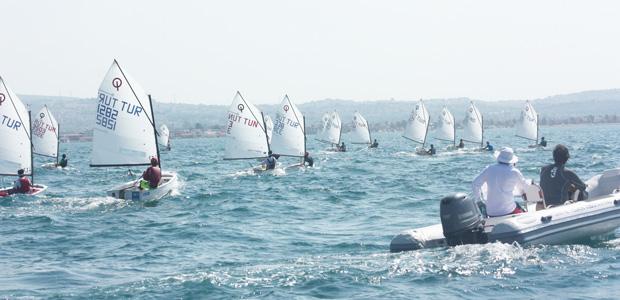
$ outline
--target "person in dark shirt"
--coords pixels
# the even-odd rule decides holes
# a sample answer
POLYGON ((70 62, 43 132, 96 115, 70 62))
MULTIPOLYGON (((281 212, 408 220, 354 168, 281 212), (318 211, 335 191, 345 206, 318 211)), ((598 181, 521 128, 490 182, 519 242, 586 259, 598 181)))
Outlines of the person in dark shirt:
POLYGON ((337 150, 340 152, 346 152, 346 146, 344 142, 341 142, 343 143, 339 146, 337 146, 337 150))
POLYGON ((559 144, 554 147, 553 154, 554 163, 542 168, 540 176, 540 185, 543 191, 545 201, 546 205, 559 205, 564 204, 567 200, 571 199, 576 191, 579 190, 580 192, 578 201, 587 199, 586 184, 572 171, 565 168, 566 163, 570 157, 568 148, 563 145, 559 144))
POLYGON ((460 139, 460 141, 458 145, 457 144, 457 149, 461 149, 465 147, 463 139, 460 139))
POLYGON ((489 151, 493 151, 494 149, 494 148, 490 143, 488 140, 486 143, 486 147, 483 148, 484 150, 489 151))
POLYGON ((433 143, 432 145, 431 143, 430 148, 431 149, 427 150, 427 154, 431 155, 435 155, 436 153, 436 148, 435 150, 433 143))
POLYGON ((308 152, 305 152, 304 159, 304 164, 305 166, 305 162, 306 164, 307 162, 309 167, 313 167, 313 159, 309 154, 308 152))
POLYGON ((371 148, 376 148, 378 147, 378 143, 376 139, 374 139, 374 142, 368 147, 371 148))
POLYGON ((145 170, 142 176, 142 179, 140 187, 143 189, 149 188, 153 189, 157 188, 159 183, 161 179, 161 171, 159 167, 159 163, 157 157, 152 157, 150 162, 151 166, 145 170))
POLYGON ((543 147, 546 147, 547 146, 547 142, 544 137, 541 137, 541 139, 539 145, 543 147))
POLYGON ((268 153, 268 157, 264 160, 262 164, 266 170, 272 170, 276 168, 277 162, 276 158, 277 156, 273 154, 271 150, 268 153))
POLYGON ((68 163, 68 159, 66 158, 66 154, 62 154, 62 158, 61 159, 57 165, 57 166, 61 166, 59 167, 63 168, 67 167, 68 163))

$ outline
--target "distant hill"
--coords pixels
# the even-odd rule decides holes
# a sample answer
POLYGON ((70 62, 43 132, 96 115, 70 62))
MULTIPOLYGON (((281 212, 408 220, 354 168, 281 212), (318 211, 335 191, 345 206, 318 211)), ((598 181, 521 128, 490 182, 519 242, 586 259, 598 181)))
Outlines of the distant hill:
MULTIPOLYGON (((303 113, 310 133, 318 129, 321 116, 324 112, 335 110, 339 112, 344 124, 348 127, 353 114, 357 109, 369 122, 372 130, 380 130, 403 126, 417 100, 404 100, 358 101, 331 99, 327 99, 297 104, 303 113)), ((587 91, 532 100, 534 106, 538 112, 543 124, 559 123, 577 119, 601 118, 606 115, 620 117, 620 89, 587 91)), ((166 123, 172 130, 199 128, 209 128, 222 129, 226 121, 227 105, 217 105, 184 104, 155 102, 156 121, 160 124, 166 123)), ((28 104, 36 111, 46 103, 59 121, 63 132, 86 132, 92 129, 92 124, 96 103, 95 99, 86 99, 66 97, 21 95, 21 99, 28 104)), ((519 116, 524 100, 490 101, 473 100, 484 115, 486 126, 510 126, 519 116)), ((470 98, 456 98, 452 99, 424 99, 431 116, 431 121, 438 115, 444 105, 448 107, 458 121, 463 120, 470 98)), ((270 115, 274 115, 280 99, 274 99, 274 105, 258 105, 261 110, 270 115)))

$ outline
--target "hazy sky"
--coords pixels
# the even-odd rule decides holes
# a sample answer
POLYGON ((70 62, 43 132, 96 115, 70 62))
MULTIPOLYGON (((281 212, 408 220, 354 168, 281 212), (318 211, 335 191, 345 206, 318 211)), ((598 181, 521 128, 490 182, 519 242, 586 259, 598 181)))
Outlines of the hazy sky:
POLYGON ((152 1, 112 0, 90 1, 55 1, 3 0, 0 9, 2 44, 0 48, 0 74, 18 94, 55 95, 94 97, 101 81, 114 58, 158 100, 211 104, 229 104, 238 89, 245 98, 256 103, 278 103, 287 92, 294 101, 301 102, 330 98, 360 100, 438 98, 464 96, 486 100, 534 98, 577 91, 620 87, 620 1, 385 1, 328 0, 324 1, 152 1))

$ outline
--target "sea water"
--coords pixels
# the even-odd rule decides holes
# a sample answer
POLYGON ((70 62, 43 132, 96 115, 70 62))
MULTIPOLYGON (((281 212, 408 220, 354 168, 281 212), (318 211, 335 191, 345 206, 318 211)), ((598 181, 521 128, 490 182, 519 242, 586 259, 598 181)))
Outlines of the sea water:
MULTIPOLYGON (((620 298, 620 231, 609 238, 587 244, 523 246, 512 244, 471 245, 397 253, 389 253, 390 239, 401 230, 438 223, 439 200, 452 192, 469 192, 472 179, 487 165, 495 162, 492 154, 467 151, 444 152, 445 143, 429 139, 439 149, 435 158, 414 155, 416 145, 395 133, 372 133, 379 143, 378 150, 348 143, 349 153, 324 152, 325 146, 309 136, 308 145, 316 167, 257 175, 246 171, 258 161, 222 161, 225 139, 173 139, 172 151, 162 153, 162 169, 179 172, 181 182, 174 194, 156 202, 134 202, 104 197, 106 189, 136 178, 127 175, 127 168, 88 168, 91 143, 61 144, 61 153, 68 153, 70 167, 64 170, 37 169, 35 181, 50 186, 45 194, 37 197, 16 197, 0 199, 0 297, 17 298, 285 298, 349 298, 358 299, 397 298, 475 299, 486 298, 620 298)), ((538 180, 540 167, 552 161, 551 150, 556 143, 565 143, 572 150, 569 165, 584 180, 607 169, 620 166, 619 125, 541 127, 541 133, 549 142, 547 149, 530 149, 527 141, 515 137, 513 129, 488 129, 484 135, 495 147, 512 146, 520 159, 517 166, 526 177, 538 180)), ((298 163, 297 159, 283 158, 279 161, 284 165, 298 163)), ((49 160, 44 158, 35 158, 37 167, 49 160)), ((9 185, 14 178, 5 178, 3 183, 9 185)))

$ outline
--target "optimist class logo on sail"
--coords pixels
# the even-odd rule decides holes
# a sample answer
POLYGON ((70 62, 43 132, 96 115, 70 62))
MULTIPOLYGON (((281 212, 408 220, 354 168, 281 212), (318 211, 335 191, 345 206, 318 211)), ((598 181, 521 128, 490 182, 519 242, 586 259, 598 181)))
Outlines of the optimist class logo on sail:
MULTIPOLYGON (((95 124, 110 130, 115 130, 119 114, 124 115, 128 117, 139 118, 141 114, 144 111, 142 107, 120 99, 116 98, 114 94, 99 90, 96 123, 95 124)), ((112 80, 112 86, 118 91, 123 84, 122 80, 117 77, 112 80)))

